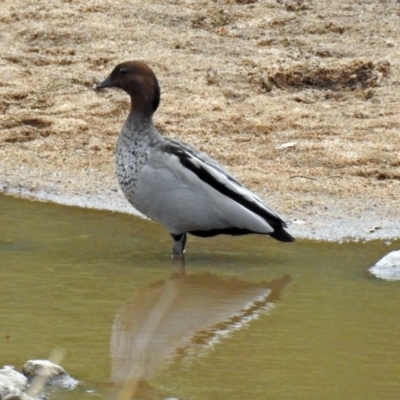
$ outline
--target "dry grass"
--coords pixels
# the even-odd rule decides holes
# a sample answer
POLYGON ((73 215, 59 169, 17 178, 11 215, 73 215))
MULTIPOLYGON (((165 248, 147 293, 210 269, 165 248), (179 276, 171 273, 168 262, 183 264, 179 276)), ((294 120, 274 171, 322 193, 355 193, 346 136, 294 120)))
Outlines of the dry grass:
POLYGON ((3 0, 0 6, 0 95, 0 181, 9 185, 51 189, 52 185, 60 184, 66 192, 98 193, 115 187, 113 154, 116 138, 127 112, 128 98, 123 93, 109 92, 99 95, 92 90, 93 84, 104 78, 118 62, 133 59, 144 60, 152 66, 160 80, 162 91, 161 107, 155 118, 157 125, 166 135, 186 141, 215 156, 250 186, 288 216, 297 211, 322 207, 327 200, 345 205, 355 201, 361 208, 371 203, 385 204, 399 215, 400 181, 400 51, 400 5, 393 1, 364 1, 334 2, 327 0, 214 0, 127 1, 91 0, 86 1, 56 0, 3 0), (291 146, 279 148, 287 142, 294 142, 291 146))

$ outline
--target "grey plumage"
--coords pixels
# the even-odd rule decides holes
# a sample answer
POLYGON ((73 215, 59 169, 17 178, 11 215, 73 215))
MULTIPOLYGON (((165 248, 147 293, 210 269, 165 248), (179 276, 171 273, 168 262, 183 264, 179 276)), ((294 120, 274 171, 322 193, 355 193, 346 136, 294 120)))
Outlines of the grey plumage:
POLYGON ((116 163, 118 179, 125 196, 132 205, 146 216, 162 224, 170 233, 174 240, 173 254, 182 254, 185 246, 187 233, 206 237, 224 233, 235 235, 254 233, 267 234, 281 241, 294 241, 293 237, 285 230, 286 224, 277 213, 243 185, 215 160, 189 145, 163 137, 153 125, 152 116, 160 102, 160 91, 158 82, 153 72, 146 64, 136 61, 131 61, 117 65, 107 79, 98 85, 97 88, 114 87, 125 90, 131 96, 131 110, 118 139, 116 163))

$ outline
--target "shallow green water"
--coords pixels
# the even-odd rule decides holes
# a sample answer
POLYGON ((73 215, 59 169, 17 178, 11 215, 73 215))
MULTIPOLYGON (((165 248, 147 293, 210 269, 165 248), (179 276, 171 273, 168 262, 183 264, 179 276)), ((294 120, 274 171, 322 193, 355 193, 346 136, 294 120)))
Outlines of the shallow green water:
POLYGON ((281 399, 399 399, 400 392, 400 282, 386 282, 372 277, 366 269, 390 250, 400 249, 400 242, 389 245, 379 242, 340 244, 299 241, 291 245, 278 243, 265 237, 251 236, 241 238, 221 237, 210 239, 189 238, 186 257, 187 276, 175 276, 170 257, 171 239, 157 224, 128 215, 59 206, 0 196, 0 364, 14 365, 19 370, 27 359, 47 358, 54 349, 63 349, 66 355, 62 364, 71 375, 84 383, 77 391, 51 394, 51 398, 85 399, 90 397, 119 398, 136 390, 138 398, 149 399, 281 399), (122 390, 112 383, 126 381, 127 374, 131 383, 122 390), (147 384, 135 385, 141 376, 147 384))

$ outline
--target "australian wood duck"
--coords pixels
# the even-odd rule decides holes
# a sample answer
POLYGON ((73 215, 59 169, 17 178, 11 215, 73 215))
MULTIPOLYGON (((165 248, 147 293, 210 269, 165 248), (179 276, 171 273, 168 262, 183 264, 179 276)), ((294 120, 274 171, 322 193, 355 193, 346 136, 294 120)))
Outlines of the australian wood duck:
POLYGON ((285 230, 286 224, 277 213, 243 185, 215 160, 187 144, 163 137, 153 124, 152 116, 159 106, 160 98, 160 88, 155 74, 145 63, 137 61, 129 61, 117 65, 108 77, 96 86, 97 89, 110 88, 119 88, 129 94, 131 99, 131 110, 118 138, 116 154, 117 173, 120 185, 128 201, 140 212, 163 225, 170 233, 174 240, 173 255, 182 255, 184 250, 188 233, 203 237, 208 237, 220 234, 241 235, 255 233, 269 235, 280 241, 290 242, 295 239, 285 230))

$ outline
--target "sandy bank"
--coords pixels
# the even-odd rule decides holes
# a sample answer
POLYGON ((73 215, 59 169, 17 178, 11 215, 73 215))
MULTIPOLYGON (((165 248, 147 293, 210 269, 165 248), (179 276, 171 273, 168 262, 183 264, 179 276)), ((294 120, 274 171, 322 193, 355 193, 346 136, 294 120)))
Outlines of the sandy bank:
POLYGON ((400 51, 400 6, 397 2, 353 1, 348 2, 273 0, 245 1, 241 0, 195 1, 187 0, 114 2, 110 0, 89 0, 85 2, 6 0, 0 4, 0 190, 10 194, 75 205, 133 212, 120 193, 114 175, 114 151, 116 138, 129 108, 127 95, 116 92, 94 93, 93 84, 102 80, 118 62, 133 59, 145 60, 154 70, 160 81, 162 94, 161 105, 155 116, 156 125, 168 136, 187 142, 212 155, 290 221, 290 230, 298 237, 329 240, 341 240, 348 237, 367 239, 386 239, 400 237, 400 51))

